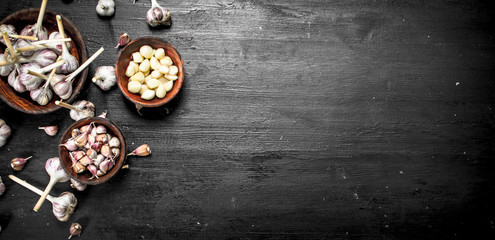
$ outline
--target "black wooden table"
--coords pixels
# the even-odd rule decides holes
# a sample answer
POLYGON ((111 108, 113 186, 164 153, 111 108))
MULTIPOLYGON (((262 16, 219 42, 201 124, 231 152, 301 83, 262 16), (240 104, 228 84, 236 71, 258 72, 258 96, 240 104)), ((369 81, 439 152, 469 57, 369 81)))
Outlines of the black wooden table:
MULTIPOLYGON (((108 109, 108 117, 124 130, 130 150, 145 142, 151 146, 152 156, 128 159, 130 169, 124 169, 110 182, 77 193, 66 183, 58 183, 50 194, 73 191, 80 203, 68 222, 60 222, 52 215, 50 202, 46 202, 38 213, 31 210, 39 197, 7 178, 12 173, 42 189, 50 180, 44 169, 46 159, 57 156, 57 146, 61 133, 54 137, 46 136, 37 126, 57 124, 62 131, 73 122, 65 109, 44 115, 22 114, 0 101, 0 115, 14 131, 7 144, 0 149, 0 174, 8 189, 0 199, 0 239, 64 239, 72 222, 80 222, 84 229, 80 239, 493 239, 495 232, 494 126, 495 42, 495 6, 490 1, 350 1, 346 0, 326 1, 211 1, 158 1, 172 11, 173 23, 170 28, 150 29, 144 17, 150 6, 150 1, 116 0, 116 15, 110 19, 100 19, 95 12, 96 1, 50 0, 47 8, 66 16, 79 28, 91 54, 103 46, 106 50, 90 67, 90 78, 97 66, 114 64, 120 50, 113 48, 120 34, 126 32, 133 38, 150 35, 164 38, 176 46, 185 61, 186 76, 183 88, 177 98, 165 106, 138 114, 132 104, 116 88, 104 93, 89 80, 79 98, 95 102, 97 114, 108 109), (31 155, 32 159, 21 172, 15 173, 9 167, 11 158, 31 155)), ((1 2, 0 19, 19 9, 39 6, 41 1, 5 0, 1 2)))

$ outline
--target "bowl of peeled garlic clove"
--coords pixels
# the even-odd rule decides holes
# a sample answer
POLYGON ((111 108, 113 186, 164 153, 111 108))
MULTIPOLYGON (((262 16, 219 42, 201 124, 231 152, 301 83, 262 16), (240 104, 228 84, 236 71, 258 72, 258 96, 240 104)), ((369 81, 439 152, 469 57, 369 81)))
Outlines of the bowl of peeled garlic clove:
POLYGON ((185 73, 183 60, 175 47, 169 42, 163 39, 155 37, 142 37, 132 41, 124 47, 118 57, 116 64, 116 72, 119 88, 123 95, 129 100, 134 103, 138 111, 142 108, 152 108, 161 106, 170 102, 179 92, 183 84, 185 73))
POLYGON ((79 182, 90 185, 96 185, 106 182, 116 175, 121 168, 126 158, 127 147, 124 135, 120 128, 114 123, 106 118, 95 117, 85 118, 75 122, 65 131, 60 140, 59 150, 59 155, 63 168, 71 178, 79 182))
MULTIPOLYGON (((0 98, 11 107, 22 112, 32 114, 43 114, 52 112, 62 108, 54 103, 61 98, 54 93, 46 105, 41 105, 31 98, 30 91, 18 92, 14 87, 9 84, 9 79, 8 75, 0 75, 0 98)), ((67 43, 69 53, 77 59, 80 64, 88 59, 88 50, 81 34, 73 23, 67 18, 61 15, 61 17, 66 38, 71 38, 70 47, 67 43)), ((0 23, 1 25, 5 26, 9 25, 14 27, 15 33, 20 35, 22 30, 28 25, 36 24, 40 8, 30 8, 17 11, 4 18, 0 23)), ((63 101, 68 102, 74 101, 84 85, 88 74, 88 69, 86 68, 73 79, 72 84, 72 93, 63 101)), ((60 14, 50 10, 45 10, 42 26, 47 30, 48 35, 58 31, 56 16, 60 14)), ((0 43, 0 53, 5 53, 8 47, 4 43, 0 43)), ((25 58, 33 61, 34 56, 41 57, 42 55, 36 55, 37 51, 30 57, 25 58)), ((14 50, 16 48, 16 43, 19 39, 12 38, 14 50)), ((62 51, 51 47, 58 55, 62 54, 62 51)), ((48 77, 49 72, 43 74, 48 77)), ((15 67, 11 72, 16 71, 15 67)), ((33 43, 32 41, 28 46, 33 43)), ((45 83, 43 82, 40 87, 45 83)))

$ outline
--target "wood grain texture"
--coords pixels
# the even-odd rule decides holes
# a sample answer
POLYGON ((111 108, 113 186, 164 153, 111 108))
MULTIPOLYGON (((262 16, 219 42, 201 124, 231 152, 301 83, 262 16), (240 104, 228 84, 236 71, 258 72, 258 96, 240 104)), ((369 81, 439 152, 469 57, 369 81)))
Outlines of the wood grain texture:
MULTIPOLYGON (((117 0, 116 15, 110 19, 99 19, 94 10, 96 1, 49 1, 47 8, 67 16, 80 30, 91 54, 102 46, 107 50, 90 66, 89 77, 93 75, 95 66, 114 64, 119 52, 114 47, 120 34, 126 32, 133 38, 148 36, 162 37, 173 44, 183 57, 186 74, 182 90, 174 100, 159 109, 142 109, 142 117, 116 87, 105 93, 88 81, 80 97, 96 103, 98 113, 108 109, 108 117, 122 129, 127 139, 129 151, 141 144, 148 143, 153 151, 151 157, 129 159, 130 168, 123 170, 107 183, 89 187, 85 192, 75 192, 79 205, 68 223, 57 222, 47 202, 37 214, 31 210, 37 199, 36 195, 7 179, 11 158, 33 155, 25 170, 14 174, 38 187, 45 186, 49 179, 43 169, 45 160, 57 154, 58 137, 49 137, 36 127, 56 123, 63 130, 72 123, 66 110, 35 117, 18 112, 0 101, 0 116, 14 129, 11 138, 0 150, 0 173, 8 189, 0 199, 0 239, 50 239, 67 237, 70 222, 80 222, 84 229, 80 239, 488 239, 495 237, 494 120, 495 33, 494 4, 488 1, 397 1, 387 0, 365 1, 260 1, 256 0, 204 1, 158 1, 173 12, 171 28, 150 29, 145 22, 145 13, 150 7, 149 1, 117 0)), ((0 11, 1 18, 18 9, 38 6, 38 1, 6 0, 0 11)), ((57 184, 50 194, 57 195, 70 189, 68 184, 57 184)))

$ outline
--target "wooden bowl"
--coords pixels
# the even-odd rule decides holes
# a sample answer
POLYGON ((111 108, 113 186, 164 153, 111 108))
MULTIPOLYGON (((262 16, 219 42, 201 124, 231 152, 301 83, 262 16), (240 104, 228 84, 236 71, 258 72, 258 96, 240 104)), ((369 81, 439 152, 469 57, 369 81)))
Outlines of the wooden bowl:
POLYGON ((138 111, 143 107, 150 108, 161 106, 169 102, 177 95, 183 84, 185 73, 183 60, 175 47, 167 41, 156 37, 143 37, 134 40, 125 46, 119 55, 116 64, 116 74, 118 81, 118 86, 125 97, 135 104, 138 111), (139 51, 140 47, 144 45, 149 45, 154 49, 163 48, 165 51, 165 55, 170 57, 173 60, 174 64, 178 69, 178 78, 174 83, 172 90, 168 92, 164 98, 155 98, 151 100, 144 100, 137 94, 129 92, 127 87, 129 79, 125 74, 127 68, 131 60, 132 53, 139 51))
POLYGON ((126 152, 127 148, 125 139, 124 135, 118 126, 109 120, 105 118, 95 117, 91 117, 80 120, 74 123, 66 130, 61 138, 60 142, 59 151, 59 157, 61 161, 62 165, 64 169, 69 175, 73 179, 86 184, 91 185, 95 185, 103 183, 110 179, 121 169, 126 157, 126 152), (91 123, 92 121, 97 125, 102 125, 107 128, 107 132, 113 136, 118 137, 120 141, 120 153, 119 157, 115 161, 115 165, 104 175, 97 178, 92 178, 92 174, 87 170, 79 174, 74 171, 72 167, 73 164, 71 158, 70 160, 69 152, 63 145, 71 136, 72 130, 91 123))
MULTIPOLYGON (((42 106, 31 100, 31 98, 28 91, 21 93, 16 92, 8 83, 7 77, 0 77, 0 98, 10 106, 15 109, 30 114, 43 114, 52 112, 61 108, 55 104, 55 100, 60 100, 55 94, 51 101, 47 105, 42 106)), ((88 59, 88 52, 82 36, 73 23, 62 15, 62 20, 66 36, 72 40, 70 50, 71 54, 79 60, 80 64, 88 59)), ((26 25, 35 24, 38 18, 39 8, 31 8, 29 9, 24 9, 13 13, 6 17, 0 24, 7 24, 14 25, 18 34, 26 25)), ((88 75, 88 68, 86 68, 73 80, 73 93, 65 102, 71 102, 76 99, 77 96, 83 87, 88 75)), ((58 31, 56 20, 57 13, 46 9, 43 22, 43 26, 47 28, 48 32, 58 31)), ((0 51, 3 53, 6 47, 2 44, 0 44, 0 51)))

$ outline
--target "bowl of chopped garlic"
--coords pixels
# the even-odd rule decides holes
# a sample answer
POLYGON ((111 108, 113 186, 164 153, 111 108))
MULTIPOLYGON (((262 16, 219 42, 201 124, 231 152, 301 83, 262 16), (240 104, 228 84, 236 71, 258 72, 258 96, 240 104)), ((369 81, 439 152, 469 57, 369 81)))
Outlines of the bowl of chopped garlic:
MULTIPOLYGON (((61 39, 60 34, 56 36, 59 30, 57 22, 57 13, 48 9, 41 12, 39 8, 29 8, 12 13, 0 22, 2 28, 6 27, 12 30, 8 35, 12 42, 9 44, 5 43, 4 38, 0 37, 4 42, 0 43, 0 52, 3 53, 5 62, 9 61, 10 69, 6 66, 1 66, 6 68, 5 74, 0 74, 0 98, 11 107, 22 112, 32 114, 46 114, 62 108, 55 104, 55 100, 62 100, 56 93, 51 92, 52 87, 51 84, 44 84, 46 79, 40 80, 39 88, 32 89, 28 89, 22 84, 21 75, 29 75, 22 71, 24 65, 33 64, 38 64, 41 68, 39 70, 45 69, 42 63, 46 64, 47 60, 55 60, 57 55, 62 55, 61 44, 57 39, 61 39), (38 21, 42 33, 34 34, 37 40, 24 38, 28 35, 24 31, 30 27, 37 25, 38 21), (51 97, 46 97, 44 101, 40 100, 42 94, 35 95, 33 90, 41 90, 44 85, 51 93, 51 97), (16 53, 18 60, 7 60, 4 53, 10 52, 7 45, 11 45, 11 47, 16 53), (42 46, 51 46, 43 50, 23 51, 25 49, 42 45, 37 43, 44 40, 48 42, 42 46), (24 48, 22 52, 17 52, 20 48, 24 48), (24 47, 20 44, 22 40, 24 47)), ((67 42, 67 52, 71 54, 79 63, 85 62, 88 58, 88 51, 82 36, 74 24, 67 18, 61 15, 60 17, 67 42)), ((87 68, 78 73, 70 83, 72 88, 72 92, 67 92, 63 99, 66 103, 74 101, 86 82, 88 72, 87 68)), ((42 77, 48 76, 50 71, 37 71, 37 73, 44 73, 42 77)), ((56 73, 53 78, 60 77, 66 75, 64 72, 63 75, 56 73)))
POLYGON ((179 92, 183 84, 185 74, 183 61, 178 51, 172 44, 165 40, 154 37, 142 37, 132 41, 124 47, 118 57, 116 65, 116 72, 119 88, 124 96, 129 100, 135 104, 138 111, 142 108, 152 108, 164 105, 171 101, 179 92))

